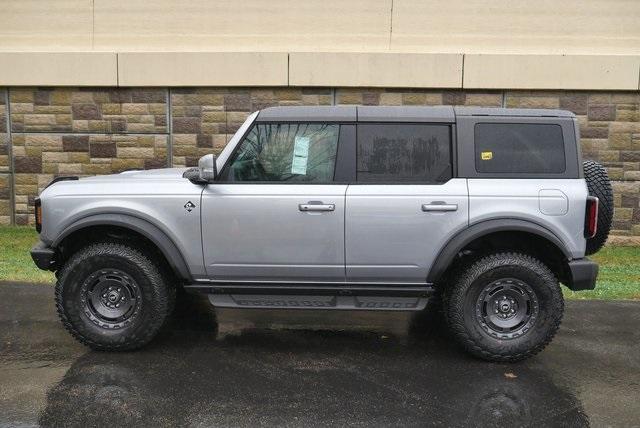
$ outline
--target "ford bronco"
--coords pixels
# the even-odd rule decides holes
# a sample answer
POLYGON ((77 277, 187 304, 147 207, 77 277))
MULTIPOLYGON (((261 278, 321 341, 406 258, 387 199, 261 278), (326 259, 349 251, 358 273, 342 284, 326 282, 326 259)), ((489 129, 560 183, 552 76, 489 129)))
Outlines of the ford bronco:
POLYGON ((494 361, 517 361, 539 352, 551 341, 561 322, 564 306, 560 283, 572 290, 594 289, 599 266, 584 256, 597 252, 607 239, 612 217, 612 191, 605 169, 593 161, 582 163, 577 118, 568 111, 489 108, 328 106, 324 107, 270 107, 250 115, 217 158, 212 153, 201 158, 197 167, 136 171, 97 177, 57 177, 35 199, 36 226, 41 240, 31 251, 37 267, 57 272, 55 299, 62 323, 79 342, 100 350, 129 350, 143 346, 154 337, 170 315, 178 288, 207 294, 212 304, 219 307, 421 311, 429 299, 440 302, 447 328, 461 346, 475 356, 494 361))

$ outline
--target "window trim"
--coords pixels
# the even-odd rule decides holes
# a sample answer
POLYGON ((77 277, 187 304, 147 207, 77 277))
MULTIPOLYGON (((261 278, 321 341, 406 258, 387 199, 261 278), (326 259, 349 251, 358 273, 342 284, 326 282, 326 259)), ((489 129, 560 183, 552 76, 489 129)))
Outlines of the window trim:
POLYGON ((336 173, 340 164, 340 148, 342 141, 342 133, 343 125, 349 125, 349 122, 326 121, 259 121, 255 120, 252 124, 241 137, 238 143, 233 149, 222 168, 220 170, 216 177, 215 182, 209 184, 236 184, 240 185, 245 184, 287 185, 320 185, 343 184, 349 184, 336 182, 336 173), (298 182, 276 181, 230 181, 221 179, 228 171, 246 137, 253 131, 254 127, 261 125, 282 125, 285 124, 310 124, 333 125, 338 125, 338 140, 336 146, 336 158, 334 164, 334 173, 332 181, 322 182, 298 182))
POLYGON ((353 181, 348 184, 363 185, 369 186, 374 185, 427 185, 431 186, 438 185, 443 185, 447 183, 451 180, 457 178, 457 154, 456 129, 456 124, 452 122, 422 122, 374 121, 367 121, 356 123, 356 137, 353 142, 356 155, 353 164, 353 181), (449 149, 451 169, 451 175, 449 179, 444 181, 390 181, 368 182, 362 182, 357 180, 357 157, 358 129, 360 125, 397 125, 401 126, 410 125, 439 126, 447 126, 449 133, 449 149))
POLYGON ((575 179, 580 178, 582 165, 578 158, 578 152, 575 128, 575 119, 571 117, 497 116, 488 116, 457 116, 457 135, 458 167, 457 176, 461 178, 489 178, 528 179, 575 179), (475 170, 475 151, 474 128, 476 123, 537 124, 546 124, 561 125, 564 143, 566 171, 561 173, 480 173, 475 170))
POLYGON ((565 138, 565 134, 562 125, 558 123, 539 123, 505 122, 498 122, 478 121, 473 124, 473 163, 475 172, 479 174, 525 174, 564 174, 567 170, 567 152, 565 138), (478 171, 478 162, 476 148, 477 150, 476 141, 476 130, 479 125, 492 125, 496 126, 507 125, 512 125, 521 126, 526 125, 541 126, 543 125, 556 127, 560 129, 560 133, 562 146, 562 152, 564 159, 564 166, 562 171, 552 172, 494 172, 478 171))

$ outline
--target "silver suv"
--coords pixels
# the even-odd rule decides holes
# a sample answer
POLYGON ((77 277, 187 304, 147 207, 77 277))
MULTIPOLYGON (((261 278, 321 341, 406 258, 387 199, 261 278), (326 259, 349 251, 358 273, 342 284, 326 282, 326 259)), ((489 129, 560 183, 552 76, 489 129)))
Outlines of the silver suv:
POLYGON ((212 304, 221 307, 423 311, 428 301, 441 302, 440 310, 452 335, 469 353, 492 361, 514 361, 536 354, 548 344, 559 327, 564 307, 559 282, 573 290, 594 289, 598 266, 584 256, 598 251, 606 240, 612 217, 612 192, 606 173, 598 163, 581 161, 577 121, 571 112, 556 110, 518 110, 491 108, 330 106, 324 107, 272 107, 251 114, 216 160, 213 154, 202 157, 197 168, 129 171, 107 177, 57 177, 34 202, 40 241, 31 252, 39 268, 57 271, 56 302, 62 322, 75 338, 97 350, 128 350, 143 346, 154 337, 172 311, 177 288, 207 294, 212 304))

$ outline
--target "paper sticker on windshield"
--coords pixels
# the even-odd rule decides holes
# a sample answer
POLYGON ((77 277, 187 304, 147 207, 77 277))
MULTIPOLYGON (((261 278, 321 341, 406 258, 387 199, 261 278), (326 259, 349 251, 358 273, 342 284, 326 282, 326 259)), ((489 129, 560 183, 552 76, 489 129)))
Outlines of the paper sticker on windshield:
POLYGON ((308 154, 310 141, 309 137, 304 137, 296 136, 295 140, 292 163, 291 169, 291 173, 294 174, 305 175, 307 170, 308 154))
POLYGON ((485 152, 481 152, 481 160, 490 160, 492 159, 493 155, 492 151, 483 151, 485 152))

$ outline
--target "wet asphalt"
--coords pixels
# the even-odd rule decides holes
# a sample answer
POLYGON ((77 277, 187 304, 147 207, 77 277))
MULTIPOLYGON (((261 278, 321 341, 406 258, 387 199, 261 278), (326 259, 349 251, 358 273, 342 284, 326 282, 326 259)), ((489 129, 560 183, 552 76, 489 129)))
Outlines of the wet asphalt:
POLYGON ((446 338, 428 313, 231 310, 215 310, 197 296, 182 300, 172 324, 145 350, 126 353, 104 353, 91 351, 76 343, 61 327, 54 310, 52 286, 0 283, 0 426, 343 426, 347 425, 368 426, 640 426, 640 302, 568 301, 564 321, 556 340, 541 354, 525 362, 513 364, 489 364, 464 355, 446 338))

